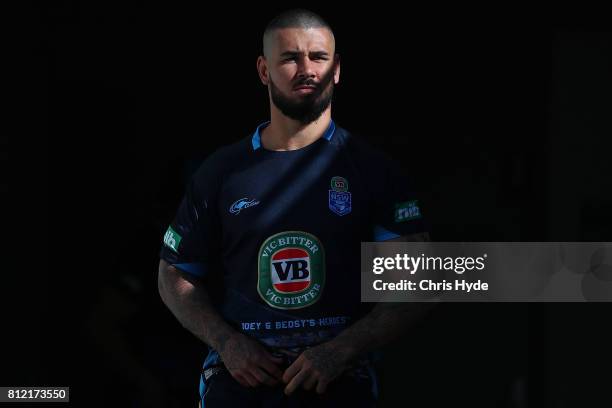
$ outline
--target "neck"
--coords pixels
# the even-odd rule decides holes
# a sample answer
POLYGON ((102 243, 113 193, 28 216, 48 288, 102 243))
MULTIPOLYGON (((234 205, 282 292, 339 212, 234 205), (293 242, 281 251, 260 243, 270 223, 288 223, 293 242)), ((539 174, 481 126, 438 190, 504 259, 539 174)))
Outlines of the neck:
POLYGON ((268 150, 275 150, 280 151, 300 149, 314 142, 324 135, 331 122, 331 104, 322 114, 318 119, 306 125, 300 122, 287 117, 274 106, 271 107, 271 122, 261 133, 261 145, 268 150))

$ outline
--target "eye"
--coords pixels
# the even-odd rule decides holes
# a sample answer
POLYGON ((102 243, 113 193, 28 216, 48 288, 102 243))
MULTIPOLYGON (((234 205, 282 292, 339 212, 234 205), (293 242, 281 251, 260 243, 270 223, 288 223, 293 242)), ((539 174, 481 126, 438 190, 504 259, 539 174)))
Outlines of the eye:
POLYGON ((314 60, 320 61, 324 61, 328 60, 328 56, 323 54, 315 54, 313 55, 312 55, 311 59, 314 60))

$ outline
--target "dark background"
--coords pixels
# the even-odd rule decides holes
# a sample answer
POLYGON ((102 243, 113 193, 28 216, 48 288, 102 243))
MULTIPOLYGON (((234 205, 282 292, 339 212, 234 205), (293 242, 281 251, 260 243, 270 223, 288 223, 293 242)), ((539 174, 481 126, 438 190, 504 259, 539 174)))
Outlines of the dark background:
MULTIPOLYGON (((136 406, 127 401, 140 400, 134 381, 121 376, 129 370, 119 351, 100 346, 108 336, 119 336, 129 354, 164 387, 197 400, 198 371, 205 349, 170 316, 156 293, 156 257, 162 234, 181 197, 184 182, 195 164, 219 147, 245 137, 268 116, 267 94, 254 69, 262 30, 269 19, 288 6, 255 8, 228 2, 224 7, 184 5, 157 1, 92 4, 64 1, 51 6, 34 6, 20 34, 29 46, 23 93, 29 103, 17 170, 5 174, 19 182, 5 213, 18 222, 10 258, 17 263, 6 274, 19 280, 16 286, 3 285, 9 292, 5 318, 3 385, 70 385, 73 406, 136 406), (163 372, 187 378, 175 385, 163 372)), ((301 5, 320 13, 334 28, 343 66, 332 110, 337 124, 365 135, 372 144, 388 152, 413 173, 435 241, 611 241, 612 201, 610 150, 612 94, 612 36, 603 18, 574 12, 476 9, 446 10, 400 9, 385 7, 301 5)), ((571 407, 610 405, 610 303, 586 304, 444 304, 408 336, 389 346, 381 365, 381 406, 434 406, 571 407)))

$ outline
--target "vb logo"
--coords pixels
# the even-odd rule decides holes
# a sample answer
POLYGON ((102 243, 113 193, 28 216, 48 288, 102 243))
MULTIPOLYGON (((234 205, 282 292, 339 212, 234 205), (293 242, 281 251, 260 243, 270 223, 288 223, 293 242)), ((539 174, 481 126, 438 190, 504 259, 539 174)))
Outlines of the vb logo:
POLYGON ((275 253, 272 257, 271 263, 273 268, 272 281, 275 289, 280 292, 287 293, 300 291, 306 288, 310 284, 309 262, 309 257, 307 252, 301 249, 295 248, 286 248, 275 253))
POLYGON ((258 257, 258 277, 257 290, 263 300, 272 307, 282 309, 296 309, 310 306, 319 300, 323 292, 325 281, 325 262, 323 246, 319 239, 314 235, 301 231, 286 231, 271 236, 262 243, 258 257))

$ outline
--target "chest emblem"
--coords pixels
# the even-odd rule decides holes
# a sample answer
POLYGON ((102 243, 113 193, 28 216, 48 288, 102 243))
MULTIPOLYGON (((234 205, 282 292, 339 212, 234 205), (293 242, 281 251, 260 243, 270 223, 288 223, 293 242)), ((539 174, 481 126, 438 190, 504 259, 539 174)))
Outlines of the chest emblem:
POLYGON ((318 238, 311 234, 300 231, 286 231, 272 236, 265 240, 260 249, 258 257, 258 293, 267 304, 277 309, 297 309, 309 306, 317 302, 321 296, 325 281, 325 272, 324 251, 321 243, 318 238))
POLYGON ((348 190, 348 182, 344 177, 336 176, 331 178, 331 188, 328 192, 328 199, 329 209, 336 214, 340 216, 343 216, 350 213, 352 208, 351 203, 351 194, 348 190))

